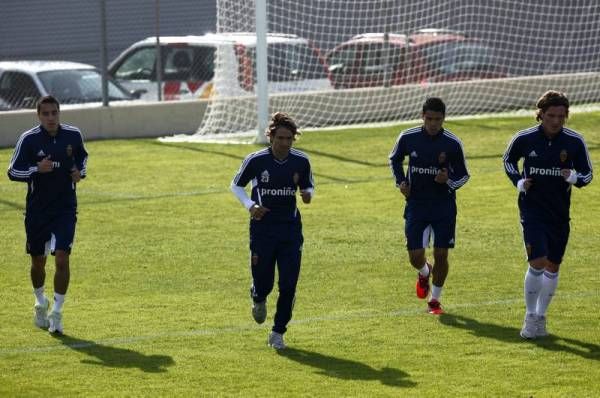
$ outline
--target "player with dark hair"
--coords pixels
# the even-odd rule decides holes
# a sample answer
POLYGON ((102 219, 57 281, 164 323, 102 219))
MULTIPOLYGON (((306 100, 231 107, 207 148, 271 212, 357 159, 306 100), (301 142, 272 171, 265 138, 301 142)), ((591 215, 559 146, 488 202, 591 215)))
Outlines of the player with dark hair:
POLYGON ((44 96, 37 103, 37 113, 40 125, 22 134, 18 141, 8 169, 8 177, 14 181, 26 182, 28 187, 26 199, 25 226, 27 239, 26 248, 31 257, 31 278, 36 302, 34 306, 34 322, 36 326, 47 329, 52 333, 63 333, 62 309, 70 278, 69 257, 73 245, 77 216, 76 184, 86 176, 87 151, 84 146, 82 134, 78 128, 59 123, 60 109, 59 103, 53 96, 44 96), (44 293, 46 259, 49 252, 55 256, 54 299, 52 310, 48 315, 49 302, 44 293))
POLYGON ((564 127, 569 111, 569 102, 565 94, 555 91, 547 91, 538 99, 536 119, 540 124, 519 132, 513 136, 503 157, 506 174, 519 191, 518 203, 525 247, 529 265, 524 282, 524 295, 526 307, 525 319, 520 334, 524 339, 532 339, 549 335, 546 328, 546 313, 557 286, 559 269, 565 252, 570 230, 570 201, 572 186, 580 188, 590 183, 592 179, 592 167, 588 151, 583 137, 579 133, 564 127), (518 167, 519 160, 524 158, 521 173, 518 167))
POLYGON ((417 297, 424 299, 432 292, 428 304, 428 312, 432 314, 442 314, 443 310, 440 303, 440 297, 449 270, 448 249, 453 248, 455 244, 456 206, 456 190, 463 186, 469 179, 461 140, 443 127, 446 109, 444 102, 439 98, 432 97, 426 100, 422 109, 422 118, 425 124, 401 132, 389 157, 391 167, 397 186, 406 199, 404 214, 405 222, 405 233, 410 263, 418 272, 416 287, 417 297), (434 237, 433 264, 427 261, 425 251, 433 232, 434 237), (409 157, 406 173, 403 166, 405 157, 409 157), (429 282, 430 275, 433 275, 431 290, 429 282))
POLYGON ((283 338, 292 315, 296 290, 300 269, 303 240, 301 218, 296 203, 296 196, 298 189, 303 202, 310 203, 314 192, 314 184, 309 159, 303 152, 293 149, 292 144, 299 132, 295 123, 289 116, 283 113, 274 113, 266 132, 270 142, 270 147, 253 153, 246 157, 231 184, 231 190, 249 212, 250 216, 250 267, 252 275, 252 286, 250 292, 252 300, 252 314, 256 322, 260 324, 265 321, 267 314, 266 300, 273 288, 276 264, 279 276, 279 295, 272 329, 268 337, 268 345, 276 349, 286 348, 283 338), (244 188, 249 182, 253 184, 250 198, 244 188))

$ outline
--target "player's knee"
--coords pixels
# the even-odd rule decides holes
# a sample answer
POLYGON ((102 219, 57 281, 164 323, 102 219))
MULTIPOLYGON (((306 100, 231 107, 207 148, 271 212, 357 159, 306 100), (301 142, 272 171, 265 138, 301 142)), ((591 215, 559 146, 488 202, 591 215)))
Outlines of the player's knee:
POLYGON ((289 283, 279 283, 279 292, 280 296, 285 297, 289 297, 293 298, 294 297, 296 292, 296 288, 295 284, 289 283))
POLYGON ((417 250, 410 250, 409 253, 409 260, 410 262, 413 267, 421 268, 425 263, 426 259, 425 257, 425 253, 424 249, 421 249, 417 250))
POLYGON ((529 265, 533 268, 540 270, 542 270, 548 267, 551 263, 552 262, 548 261, 547 257, 538 257, 540 258, 533 259, 529 261, 529 265))
POLYGON ((41 269, 45 268, 46 262, 46 256, 42 255, 38 256, 31 256, 31 261, 32 267, 39 269, 41 269))
POLYGON ((546 270, 552 273, 556 273, 559 272, 560 264, 553 263, 552 261, 547 261, 546 265, 545 266, 545 270, 546 270))
POLYGON ((69 254, 66 252, 61 250, 57 250, 55 253, 55 257, 56 267, 59 269, 68 269, 69 265, 69 254))

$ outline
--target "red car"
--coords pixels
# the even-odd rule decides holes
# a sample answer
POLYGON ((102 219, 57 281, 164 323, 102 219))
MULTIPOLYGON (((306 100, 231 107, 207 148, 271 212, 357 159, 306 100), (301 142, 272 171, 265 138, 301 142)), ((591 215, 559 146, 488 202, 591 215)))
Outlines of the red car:
POLYGON ((439 29, 424 29, 411 34, 388 34, 387 41, 384 33, 367 33, 358 35, 336 47, 327 54, 327 63, 329 67, 329 75, 334 88, 347 88, 370 87, 429 82, 500 78, 507 76, 500 64, 494 49, 479 40, 469 38, 458 32, 439 29))

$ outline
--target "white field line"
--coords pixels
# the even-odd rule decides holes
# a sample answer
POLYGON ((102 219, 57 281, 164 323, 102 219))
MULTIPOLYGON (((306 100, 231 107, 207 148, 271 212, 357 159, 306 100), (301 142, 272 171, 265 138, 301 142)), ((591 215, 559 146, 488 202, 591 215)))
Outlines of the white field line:
MULTIPOLYGON (((87 342, 86 343, 64 344, 49 346, 33 346, 17 348, 0 349, 0 356, 6 356, 29 353, 40 353, 98 346, 125 345, 166 338, 183 337, 210 336, 244 332, 255 329, 261 329, 265 327, 254 324, 246 324, 230 327, 201 329, 186 331, 174 331, 157 334, 113 338, 87 342)), ((412 307, 400 309, 385 313, 372 310, 351 311, 337 315, 331 315, 320 317, 315 317, 291 321, 290 324, 308 324, 320 322, 341 321, 350 321, 364 319, 409 316, 424 314, 424 309, 412 307)), ((446 305, 446 310, 487 306, 514 304, 523 302, 523 297, 498 300, 446 305)), ((558 300, 568 300, 598 296, 598 290, 577 293, 560 295, 558 300)))
POLYGON ((78 193, 82 198, 86 196, 97 196, 115 200, 124 199, 158 199, 166 197, 173 197, 192 196, 216 193, 222 193, 229 192, 229 189, 217 187, 199 190, 189 191, 178 191, 160 192, 152 194, 141 194, 125 192, 121 192, 101 191, 85 189, 78 189, 78 193))

